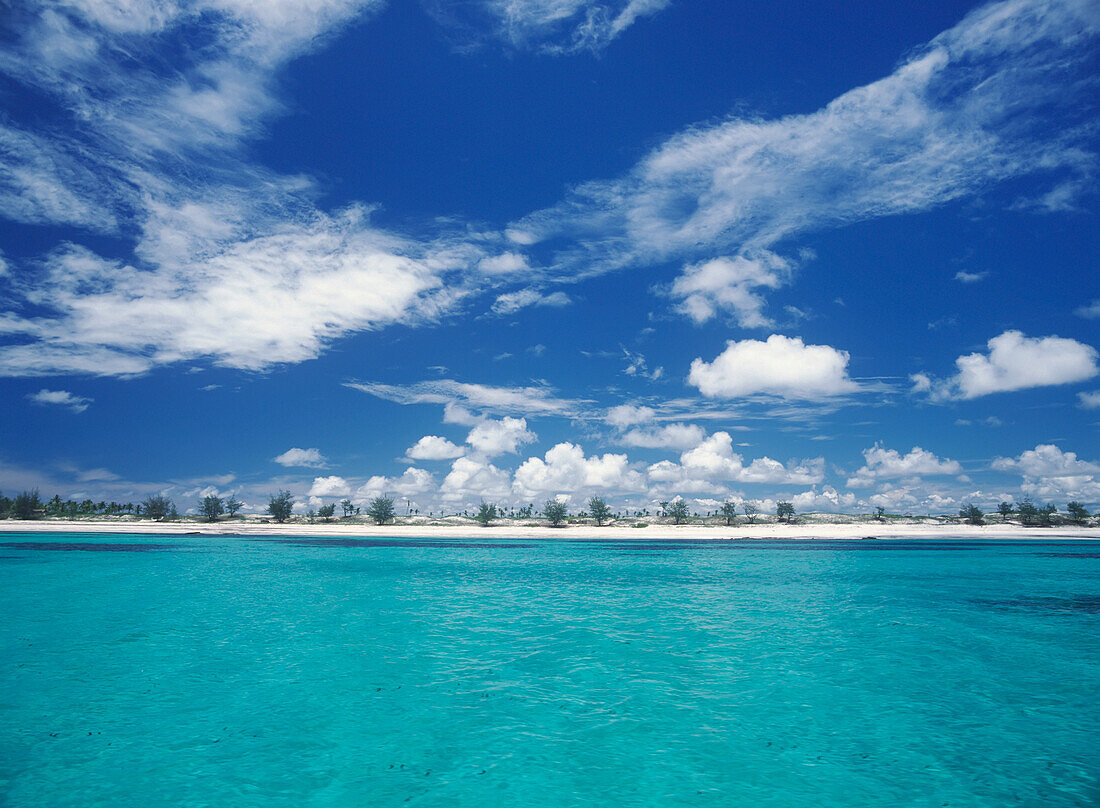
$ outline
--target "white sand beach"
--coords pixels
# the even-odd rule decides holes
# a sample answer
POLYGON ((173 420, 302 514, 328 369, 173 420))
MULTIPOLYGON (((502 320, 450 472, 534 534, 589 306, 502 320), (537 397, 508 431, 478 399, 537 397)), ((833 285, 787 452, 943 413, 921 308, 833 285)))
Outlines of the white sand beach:
POLYGON ((280 535, 326 537, 371 537, 449 539, 529 539, 634 541, 647 540, 748 540, 777 539, 800 540, 925 540, 948 539, 1045 541, 1068 540, 1100 540, 1100 527, 1059 526, 1042 528, 998 523, 976 526, 964 524, 895 524, 870 521, 831 523, 785 523, 739 524, 733 526, 650 524, 643 528, 633 527, 634 522, 602 526, 573 524, 558 528, 509 522, 495 523, 486 529, 474 523, 448 525, 416 523, 379 526, 368 524, 290 522, 282 524, 252 520, 212 523, 185 521, 170 522, 90 520, 86 521, 0 520, 0 535, 15 533, 56 533, 248 536, 280 535))

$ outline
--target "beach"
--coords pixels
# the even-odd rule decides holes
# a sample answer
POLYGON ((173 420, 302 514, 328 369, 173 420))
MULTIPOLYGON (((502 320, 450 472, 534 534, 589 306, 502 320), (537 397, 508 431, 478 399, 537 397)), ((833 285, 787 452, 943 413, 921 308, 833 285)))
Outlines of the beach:
POLYGON ((430 524, 424 523, 375 525, 359 523, 281 523, 252 520, 211 523, 192 521, 159 522, 146 520, 125 521, 97 520, 80 521, 0 520, 0 533, 58 533, 239 536, 295 536, 448 539, 542 539, 588 541, 719 541, 788 539, 801 541, 882 540, 934 541, 938 540, 1039 541, 1100 540, 1100 527, 1067 526, 1037 527, 994 523, 978 526, 963 524, 895 524, 870 521, 833 523, 815 522, 738 524, 728 526, 659 523, 640 528, 632 526, 635 522, 606 525, 573 524, 557 528, 506 521, 485 528, 475 524, 430 524))

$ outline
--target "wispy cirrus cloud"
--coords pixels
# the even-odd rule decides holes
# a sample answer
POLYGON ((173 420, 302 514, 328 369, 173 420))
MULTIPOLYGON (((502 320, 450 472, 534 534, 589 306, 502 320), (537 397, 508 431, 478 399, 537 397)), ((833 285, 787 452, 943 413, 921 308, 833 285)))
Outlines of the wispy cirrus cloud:
MULTIPOLYGON (((552 388, 545 386, 504 387, 462 382, 448 379, 440 379, 402 385, 373 382, 346 382, 344 386, 387 400, 402 404, 441 404, 450 407, 510 416, 551 415, 571 417, 580 413, 591 402, 556 397, 552 388)), ((480 424, 480 419, 475 418, 465 421, 471 425, 480 424)), ((461 418, 451 418, 452 423, 463 423, 461 418)))
POLYGON ((477 0, 467 3, 450 3, 443 0, 423 0, 424 7, 455 39, 457 45, 462 48, 477 47, 491 38, 517 49, 535 50, 550 54, 565 54, 583 51, 599 52, 641 18, 652 16, 670 5, 671 0, 511 0, 477 0))
POLYGON ((43 405, 64 407, 78 414, 87 410, 93 399, 77 395, 65 390, 51 390, 44 388, 36 393, 26 396, 29 400, 37 404, 43 405))
MULTIPOLYGON (((514 222, 511 230, 525 245, 545 241, 554 252, 548 264, 562 274, 586 276, 633 265, 673 260, 751 259, 799 235, 868 219, 929 210, 961 198, 979 196, 1007 180, 1026 176, 1045 179, 1051 187, 1093 176, 1097 157, 1087 148, 1096 93, 1087 65, 1100 29, 1100 13, 1088 0, 1008 0, 982 7, 928 43, 885 78, 843 94, 816 112, 771 120, 740 118, 689 129, 667 140, 621 178, 580 184, 562 203, 514 222), (1048 122, 1055 113, 1062 123, 1053 134, 1048 122)), ((685 308, 706 315, 722 294, 708 282, 700 305, 685 308)), ((731 302, 745 295, 740 272, 728 285, 731 302)), ((687 299, 698 269, 691 267, 679 280, 687 299)))

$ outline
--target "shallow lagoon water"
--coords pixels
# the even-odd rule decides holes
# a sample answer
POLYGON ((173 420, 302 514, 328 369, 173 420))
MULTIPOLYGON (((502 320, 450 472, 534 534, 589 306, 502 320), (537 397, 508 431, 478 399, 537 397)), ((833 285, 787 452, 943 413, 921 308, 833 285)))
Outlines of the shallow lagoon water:
POLYGON ((0 800, 6 806, 998 806, 1100 805, 1100 554, 1090 542, 613 542, 530 541, 492 529, 476 541, 7 534, 0 543, 0 800))

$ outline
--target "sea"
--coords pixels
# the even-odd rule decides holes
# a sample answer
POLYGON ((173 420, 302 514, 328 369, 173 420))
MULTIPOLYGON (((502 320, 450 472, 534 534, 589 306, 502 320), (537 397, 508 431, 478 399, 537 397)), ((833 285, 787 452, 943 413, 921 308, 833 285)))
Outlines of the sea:
POLYGON ((476 539, 0 534, 0 805, 32 808, 316 806, 720 806, 850 808, 861 806, 1100 806, 1100 543, 1084 541, 792 541, 537 541, 494 527, 476 539))

